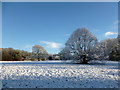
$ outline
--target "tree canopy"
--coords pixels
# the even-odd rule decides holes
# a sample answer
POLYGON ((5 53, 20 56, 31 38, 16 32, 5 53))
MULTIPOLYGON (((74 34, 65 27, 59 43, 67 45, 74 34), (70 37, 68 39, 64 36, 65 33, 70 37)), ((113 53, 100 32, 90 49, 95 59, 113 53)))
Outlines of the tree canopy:
POLYGON ((42 46, 38 45, 34 45, 32 48, 32 51, 33 57, 38 59, 38 61, 41 59, 47 58, 48 57, 48 53, 47 52, 42 46))

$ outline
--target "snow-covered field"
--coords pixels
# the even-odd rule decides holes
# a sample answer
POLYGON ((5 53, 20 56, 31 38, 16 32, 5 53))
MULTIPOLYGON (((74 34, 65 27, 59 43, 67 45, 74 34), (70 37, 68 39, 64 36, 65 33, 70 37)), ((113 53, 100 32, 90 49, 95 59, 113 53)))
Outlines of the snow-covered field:
POLYGON ((68 62, 67 63, 62 61, 23 61, 19 62, 15 61, 14 62, 4 61, 5 62, 0 62, 0 65, 2 65, 2 77, 0 77, 0 80, 1 78, 3 84, 3 88, 118 88, 118 81, 120 78, 118 75, 118 62, 114 62, 110 61, 108 62, 104 65, 99 65, 93 64, 89 65, 77 64, 72 64, 68 62))

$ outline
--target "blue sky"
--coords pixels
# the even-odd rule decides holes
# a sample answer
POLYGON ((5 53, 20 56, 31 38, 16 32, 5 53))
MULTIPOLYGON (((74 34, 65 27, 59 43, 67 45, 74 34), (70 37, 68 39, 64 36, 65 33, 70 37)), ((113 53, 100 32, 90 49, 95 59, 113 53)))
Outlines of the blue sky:
POLYGON ((59 3, 51 2, 44 2, 46 3, 40 2, 35 3, 31 2, 15 3, 16 2, 6 3, 4 2, 2 5, 2 23, 3 27, 2 28, 2 37, 3 41, 2 46, 4 48, 12 47, 12 48, 30 51, 32 50, 32 46, 37 44, 42 46, 50 53, 58 53, 63 46, 66 41, 71 33, 78 28, 86 27, 91 32, 99 39, 97 40, 102 40, 108 38, 116 38, 117 36, 118 31, 117 27, 118 21, 118 3, 116 2, 112 2, 110 3, 106 2, 99 3, 101 2, 84 2, 86 3, 81 2, 77 3, 69 2, 63 2, 59 3))

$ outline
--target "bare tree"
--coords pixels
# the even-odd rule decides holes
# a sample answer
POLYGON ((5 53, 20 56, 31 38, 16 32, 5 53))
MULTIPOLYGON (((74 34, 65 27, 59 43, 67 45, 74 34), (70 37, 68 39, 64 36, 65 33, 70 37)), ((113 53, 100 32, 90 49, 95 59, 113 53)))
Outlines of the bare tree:
POLYGON ((47 52, 42 46, 38 45, 35 45, 32 47, 32 51, 34 58, 37 58, 39 62, 40 59, 47 58, 48 54, 47 52))
POLYGON ((115 52, 119 51, 118 50, 118 44, 119 46, 118 41, 118 39, 116 38, 112 39, 106 39, 101 41, 97 44, 95 48, 96 52, 96 53, 98 57, 97 59, 102 60, 109 60, 109 57, 110 53, 115 52))
POLYGON ((97 43, 97 38, 93 35, 91 34, 93 33, 89 32, 86 28, 81 28, 77 29, 77 30, 73 32, 68 40, 65 45, 67 46, 65 47, 68 47, 70 51, 69 53, 71 53, 75 60, 77 60, 78 63, 88 63, 89 58, 90 60, 90 55, 93 54, 93 49, 94 47, 97 43))
POLYGON ((70 52, 70 48, 69 47, 66 47, 62 48, 61 52, 59 54, 60 58, 64 60, 69 60, 73 57, 72 56, 70 52))

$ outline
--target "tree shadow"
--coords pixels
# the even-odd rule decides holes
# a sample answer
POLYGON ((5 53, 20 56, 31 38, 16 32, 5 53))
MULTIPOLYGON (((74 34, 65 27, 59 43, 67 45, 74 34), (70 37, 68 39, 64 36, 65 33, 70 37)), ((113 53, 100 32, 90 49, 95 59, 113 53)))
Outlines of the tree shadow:
POLYGON ((58 64, 56 65, 63 64, 73 64, 73 63, 61 61, 62 62, 58 62, 48 61, 50 62, 42 61, 33 61, 27 62, 23 61, 19 62, 14 62, 10 61, 12 62, 3 62, 0 64, 7 65, 12 65, 10 64, 15 65, 13 64, 19 65, 23 65, 21 64, 25 65, 29 65, 33 64, 31 65, 38 64, 36 65, 43 64, 47 64, 45 65, 50 64, 58 64))
POLYGON ((15 77, 16 77, 16 79, 8 78, 10 79, 5 79, 1 82, 3 83, 3 88, 118 88, 118 83, 113 80, 109 79, 104 80, 103 78, 83 78, 80 80, 77 79, 79 78, 66 76, 58 77, 48 77, 42 76, 44 77, 31 78, 30 76, 14 76, 15 77), (27 78, 25 79, 24 77, 25 77, 27 78))

